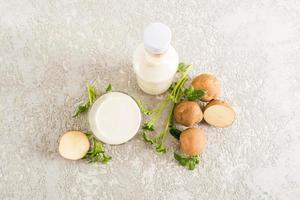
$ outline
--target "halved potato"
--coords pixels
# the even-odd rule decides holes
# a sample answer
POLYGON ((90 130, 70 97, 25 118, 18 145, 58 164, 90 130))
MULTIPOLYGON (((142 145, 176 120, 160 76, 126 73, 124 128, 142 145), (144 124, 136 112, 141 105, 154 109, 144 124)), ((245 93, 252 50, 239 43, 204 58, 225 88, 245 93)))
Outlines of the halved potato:
POLYGON ((209 103, 206 106, 204 110, 204 120, 209 124, 213 126, 219 127, 221 128, 230 126, 233 122, 235 118, 235 112, 231 106, 229 104, 224 101, 218 100, 214 100, 209 103))
POLYGON ((59 144, 59 152, 61 156, 67 159, 73 160, 77 160, 83 158, 89 150, 90 146, 89 140, 85 134, 79 131, 68 131, 70 132, 66 132, 61 138, 59 144))

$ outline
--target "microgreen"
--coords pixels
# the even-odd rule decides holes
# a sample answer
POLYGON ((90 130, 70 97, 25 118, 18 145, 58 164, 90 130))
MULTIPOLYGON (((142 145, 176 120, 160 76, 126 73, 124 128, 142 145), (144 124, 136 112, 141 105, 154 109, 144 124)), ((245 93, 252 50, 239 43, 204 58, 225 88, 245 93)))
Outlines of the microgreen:
POLYGON ((172 119, 173 111, 175 104, 179 102, 183 95, 183 87, 185 83, 187 80, 187 75, 190 70, 192 66, 190 65, 187 66, 182 63, 180 63, 178 67, 178 71, 182 73, 180 78, 179 78, 178 82, 172 84, 170 88, 169 89, 169 94, 167 94, 163 101, 159 104, 158 108, 150 112, 150 111, 146 109, 142 106, 141 102, 138 101, 139 107, 140 107, 142 112, 146 115, 152 115, 152 117, 150 121, 145 123, 143 127, 142 126, 143 131, 142 134, 145 141, 155 146, 156 151, 160 153, 164 153, 166 152, 165 143, 166 137, 172 123, 172 119), (157 121, 163 112, 168 106, 169 109, 167 117, 164 128, 163 129, 158 135, 152 136, 149 135, 145 132, 155 131, 155 125, 157 121))
POLYGON ((94 86, 88 84, 87 86, 88 96, 88 100, 85 102, 79 105, 76 109, 75 114, 71 117, 76 117, 81 114, 87 112, 90 107, 94 102, 97 99, 98 95, 96 91, 94 86))
POLYGON ((153 137, 148 136, 145 132, 143 132, 143 136, 146 142, 150 142, 149 143, 154 145, 156 149, 157 152, 161 153, 165 153, 166 151, 166 149, 164 145, 167 133, 168 133, 169 128, 171 119, 172 119, 172 116, 174 104, 173 104, 168 113, 167 120, 166 118, 166 123, 164 129, 157 135, 153 137))
POLYGON ((195 90, 191 85, 189 88, 185 88, 184 91, 184 95, 188 100, 193 101, 199 99, 200 99, 207 93, 203 90, 195 90))
POLYGON ((112 90, 112 85, 110 84, 106 87, 106 91, 105 89, 106 93, 108 92, 111 92, 112 90))
POLYGON ((98 95, 97 95, 95 87, 89 84, 87 85, 88 95, 90 107, 92 105, 97 98, 98 95))
MULTIPOLYGON (((75 112, 73 116, 71 117, 76 117, 81 114, 87 112, 92 105, 100 95, 96 90, 95 87, 89 84, 87 85, 88 99, 83 103, 82 103, 77 107, 75 112)), ((112 91, 112 86, 110 83, 106 88, 106 92, 108 92, 112 91)))
POLYGON ((88 111, 90 104, 89 106, 89 102, 85 102, 87 103, 80 104, 77 108, 75 114, 71 117, 77 117, 79 114, 84 113, 87 111, 88 111))
POLYGON ((178 103, 180 100, 183 94, 182 94, 184 89, 183 88, 184 85, 187 80, 187 75, 190 70, 191 70, 192 66, 193 65, 189 65, 184 67, 185 69, 185 71, 183 71, 181 76, 177 83, 176 84, 173 88, 169 95, 169 97, 174 103, 178 103))
POLYGON ((85 159, 90 163, 93 162, 100 162, 104 164, 108 163, 112 158, 111 156, 106 154, 104 150, 103 143, 95 138, 92 132, 91 132, 86 133, 86 134, 91 144, 90 150, 87 153, 84 158, 85 159))
MULTIPOLYGON (((173 115, 174 116, 172 113, 172 118, 169 125, 169 132, 172 136, 178 140, 180 139, 180 135, 182 131, 175 127, 174 122, 174 121, 173 117, 174 119, 173 115)), ((173 111, 174 113, 174 110, 173 111)))
MULTIPOLYGON (((181 75, 178 81, 173 83, 169 88, 168 93, 164 99, 160 104, 157 109, 151 111, 146 109, 141 103, 140 101, 137 101, 141 110, 143 114, 148 115, 153 115, 150 121, 145 123, 142 128, 143 130, 142 134, 145 141, 153 145, 157 152, 164 153, 166 152, 165 143, 166 136, 168 132, 174 137, 179 140, 180 138, 181 131, 174 126, 173 121, 173 112, 175 105, 181 101, 183 97, 184 98, 191 100, 201 99, 205 94, 205 91, 199 90, 195 90, 191 87, 186 89, 184 86, 188 78, 187 76, 192 66, 190 65, 186 65, 183 63, 178 64, 178 71, 181 75), (148 135, 146 132, 155 131, 155 124, 158 119, 162 113, 169 105, 169 109, 166 121, 163 130, 159 134, 152 136, 148 135)), ((181 165, 191 170, 195 169, 196 165, 199 164, 199 156, 184 156, 174 152, 174 157, 179 163, 181 165)))
POLYGON ((190 170, 196 169, 195 168, 198 163, 199 165, 199 156, 190 156, 186 157, 179 154, 175 152, 174 153, 174 157, 179 163, 181 165, 188 168, 190 170))
MULTIPOLYGON (((95 138, 92 132, 91 132, 86 133, 91 145, 89 150, 85 156, 84 155, 84 159, 88 160, 88 162, 100 162, 104 164, 108 163, 108 162, 113 158, 105 153, 103 143, 95 138)), ((97 93, 95 87, 91 85, 88 84, 87 87, 88 94, 88 98, 85 103, 80 104, 77 108, 75 113, 72 117, 76 117, 79 115, 88 111, 89 109, 99 96, 99 93, 97 93)), ((106 92, 108 92, 112 91, 112 87, 110 83, 106 88, 106 92)))
POLYGON ((186 71, 188 66, 187 66, 183 63, 179 63, 178 66, 177 72, 185 72, 186 71))
POLYGON ((174 126, 170 127, 170 130, 169 131, 172 136, 178 140, 180 139, 180 135, 182 131, 181 131, 175 127, 174 126))
POLYGON ((155 124, 149 123, 145 123, 142 128, 143 130, 150 131, 154 131, 155 130, 154 125, 155 124))

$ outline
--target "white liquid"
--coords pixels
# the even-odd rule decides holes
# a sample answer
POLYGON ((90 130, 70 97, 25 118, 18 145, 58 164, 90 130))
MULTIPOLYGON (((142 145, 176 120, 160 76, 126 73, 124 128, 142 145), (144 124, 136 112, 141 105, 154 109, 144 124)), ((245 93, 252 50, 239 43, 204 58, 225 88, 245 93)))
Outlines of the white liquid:
POLYGON ((141 120, 141 113, 139 108, 136 102, 129 96, 123 93, 119 92, 110 92, 100 97, 93 105, 89 112, 88 117, 90 127, 96 137, 100 140, 108 144, 121 144, 126 142, 130 140, 138 131, 140 126, 141 120))
POLYGON ((163 92, 167 91, 171 84, 178 67, 178 56, 174 48, 171 45, 165 53, 161 54, 151 54, 147 52, 142 43, 136 50, 133 57, 133 67, 135 71, 137 77, 137 81, 140 88, 145 92, 152 95, 162 94, 163 92))

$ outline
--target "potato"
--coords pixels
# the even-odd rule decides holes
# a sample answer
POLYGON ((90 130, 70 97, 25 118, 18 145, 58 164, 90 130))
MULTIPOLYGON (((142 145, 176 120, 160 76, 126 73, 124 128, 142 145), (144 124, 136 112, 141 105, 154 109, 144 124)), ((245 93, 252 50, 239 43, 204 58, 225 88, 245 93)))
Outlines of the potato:
POLYGON ((207 102, 219 97, 220 93, 220 82, 214 75, 208 74, 201 74, 194 78, 191 84, 195 90, 205 90, 206 92, 205 96, 200 100, 205 101, 207 102))
POLYGON ((204 110, 204 120, 209 124, 221 128, 230 126, 233 122, 235 118, 235 112, 231 106, 227 103, 224 101, 218 100, 214 100, 209 103, 206 106, 204 110))
POLYGON ((73 160, 77 160, 83 158, 89 150, 90 146, 89 140, 85 134, 79 131, 68 131, 70 132, 66 132, 61 138, 59 144, 59 152, 61 156, 67 159, 73 160))
POLYGON ((192 126, 197 123, 199 123, 203 118, 203 114, 201 110, 199 105, 195 102, 191 101, 182 101, 182 102, 178 104, 175 108, 174 113, 174 117, 176 122, 185 126, 192 126))
POLYGON ((180 138, 180 148, 182 152, 190 156, 195 156, 200 154, 204 151, 206 144, 206 137, 205 133, 202 129, 198 128, 188 128, 181 133, 180 138))

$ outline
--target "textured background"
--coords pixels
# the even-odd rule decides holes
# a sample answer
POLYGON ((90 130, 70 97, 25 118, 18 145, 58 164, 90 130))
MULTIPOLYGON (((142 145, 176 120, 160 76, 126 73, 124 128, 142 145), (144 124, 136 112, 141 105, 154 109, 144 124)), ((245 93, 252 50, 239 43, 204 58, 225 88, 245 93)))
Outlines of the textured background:
POLYGON ((296 0, 259 1, 221 0, 208 1, 202 0, 187 1, 83 0, 9 0, 0 0, 0 128, 1 132, 0 153, 0 199, 204 199, 265 199, 296 200, 300 199, 300 21, 300 2, 296 0), (232 103, 237 113, 237 119, 231 128, 217 129, 201 124, 208 136, 208 146, 197 169, 193 171, 189 171, 179 166, 173 159, 173 150, 178 147, 174 138, 168 138, 169 152, 163 155, 157 155, 149 145, 145 144, 139 135, 125 145, 108 147, 108 151, 114 159, 106 166, 97 163, 88 165, 85 161, 72 162, 61 158, 57 151, 59 137, 67 130, 76 129, 88 130, 88 125, 85 117, 77 119, 70 118, 76 103, 85 98, 85 85, 90 82, 101 88, 112 82, 115 89, 125 91, 140 98, 151 106, 158 102, 161 97, 151 97, 144 94, 138 89, 131 65, 132 52, 141 41, 143 29, 149 22, 160 21, 169 25, 173 33, 173 44, 180 56, 181 61, 192 62, 195 66, 192 73, 211 72, 217 75, 222 81, 222 97, 232 103))

